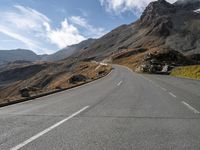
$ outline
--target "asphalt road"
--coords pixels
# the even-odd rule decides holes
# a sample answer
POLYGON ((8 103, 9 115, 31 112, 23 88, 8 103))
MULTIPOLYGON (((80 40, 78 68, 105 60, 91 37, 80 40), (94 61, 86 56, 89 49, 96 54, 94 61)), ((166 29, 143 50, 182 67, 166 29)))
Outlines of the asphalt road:
POLYGON ((115 66, 111 74, 104 78, 78 88, 73 89, 22 103, 0 108, 0 150, 16 150, 20 149, 25 150, 140 150, 138 149, 147 150, 200 150, 200 81, 170 77, 171 76, 147 75, 142 75, 136 74, 124 67, 115 66))

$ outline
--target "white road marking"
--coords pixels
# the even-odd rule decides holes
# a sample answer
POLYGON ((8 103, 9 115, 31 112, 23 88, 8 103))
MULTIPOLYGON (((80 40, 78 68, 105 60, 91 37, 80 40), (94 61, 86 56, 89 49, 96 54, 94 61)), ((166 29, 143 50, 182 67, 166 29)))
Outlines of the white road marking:
POLYGON ((172 94, 174 93, 169 92, 169 93, 172 97, 176 98, 176 95, 172 94))
POLYGON ((166 91, 168 90, 162 87, 160 88, 164 91, 166 91))
POLYGON ((153 81, 149 79, 146 79, 150 82, 153 83, 153 81))
POLYGON ((190 105, 184 101, 182 101, 182 105, 183 104, 192 111, 197 114, 199 114, 200 112, 190 105))
POLYGON ((122 84, 122 81, 121 81, 116 85, 119 86, 122 84))
POLYGON ((153 81, 141 75, 140 75, 142 78, 152 83, 153 81))
POLYGON ((152 80, 145 77, 141 75, 140 74, 141 77, 153 84, 158 87, 159 87, 156 83, 155 84, 153 80, 152 82, 152 80))
POLYGON ((60 125, 76 116, 85 110, 89 108, 89 106, 87 106, 83 108, 70 116, 64 119, 48 128, 37 134, 25 141, 10 149, 11 150, 17 150, 21 149, 21 148, 35 140, 45 134, 52 130, 60 125))

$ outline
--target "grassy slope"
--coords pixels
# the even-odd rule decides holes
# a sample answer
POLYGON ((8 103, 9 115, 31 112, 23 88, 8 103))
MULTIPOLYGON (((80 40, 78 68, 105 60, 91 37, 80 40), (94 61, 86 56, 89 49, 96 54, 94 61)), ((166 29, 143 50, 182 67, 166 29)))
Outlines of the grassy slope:
POLYGON ((197 65, 193 66, 188 66, 182 67, 178 67, 172 70, 171 74, 172 76, 181 77, 196 79, 199 79, 200 81, 200 65, 197 65))
MULTIPOLYGON (((81 62, 70 72, 65 72, 64 70, 58 71, 58 74, 53 75, 48 82, 48 84, 46 86, 39 89, 35 91, 30 93, 31 96, 34 96, 39 94, 56 90, 59 88, 59 89, 63 89, 75 86, 83 83, 81 82, 82 83, 72 84, 68 83, 69 78, 74 75, 79 74, 81 74, 89 78, 88 80, 94 80, 100 77, 99 75, 98 77, 98 72, 102 71, 109 72, 113 68, 109 65, 107 66, 103 66, 97 67, 100 65, 99 64, 88 62, 81 62), (98 68, 98 69, 95 68, 99 67, 98 68)), ((36 83, 39 82, 43 82, 43 77, 45 77, 45 79, 49 77, 51 77, 51 71, 53 70, 47 70, 47 77, 44 71, 40 72, 32 77, 27 79, 14 82, 10 84, 6 87, 0 90, 0 103, 5 103, 10 101, 14 101, 22 98, 19 93, 19 91, 21 88, 22 87, 30 87, 36 83)), ((62 64, 63 63, 59 64, 62 65, 62 64)), ((55 68, 52 69, 55 70, 55 68)))

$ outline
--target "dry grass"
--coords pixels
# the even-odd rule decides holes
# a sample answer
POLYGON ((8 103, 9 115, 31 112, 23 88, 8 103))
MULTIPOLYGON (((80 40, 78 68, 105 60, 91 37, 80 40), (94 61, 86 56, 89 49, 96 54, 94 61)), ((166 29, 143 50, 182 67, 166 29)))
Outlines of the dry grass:
POLYGON ((95 70, 98 66, 99 65, 94 63, 88 62, 82 62, 80 63, 79 63, 77 67, 74 69, 72 73, 65 73, 58 76, 49 84, 47 88, 49 89, 47 90, 51 90, 59 88, 67 88, 73 86, 75 86, 69 83, 68 82, 69 78, 74 75, 77 74, 81 74, 85 76, 90 80, 94 80, 98 78, 98 72, 101 71, 109 72, 111 70, 111 66, 110 65, 106 66, 101 66, 97 69, 99 70, 95 70))
POLYGON ((99 72, 103 71, 106 73, 110 72, 112 67, 110 65, 106 66, 100 65, 98 63, 88 62, 79 62, 72 71, 65 71, 61 68, 61 72, 57 72, 53 75, 52 70, 43 70, 43 71, 28 79, 17 81, 10 84, 2 89, 1 88, 0 95, 0 103, 6 103, 11 101, 15 101, 18 99, 22 98, 20 95, 19 90, 25 86, 30 87, 35 84, 39 82, 43 82, 45 79, 50 78, 47 85, 35 91, 30 92, 31 97, 32 96, 53 91, 60 89, 64 89, 72 87, 77 86, 80 84, 83 84, 83 82, 78 83, 74 84, 70 84, 68 81, 73 75, 80 74, 86 76, 89 80, 85 82, 88 82, 99 78, 102 76, 99 76, 99 72))
POLYGON ((172 76, 181 77, 196 79, 199 79, 200 81, 200 65, 197 65, 193 66, 188 66, 182 67, 178 67, 172 70, 171 74, 172 76))
POLYGON ((137 68, 137 67, 141 65, 143 59, 148 53, 152 53, 156 51, 158 51, 159 47, 154 48, 148 49, 148 51, 136 54, 137 55, 132 55, 128 57, 123 57, 119 59, 114 60, 114 62, 113 63, 121 65, 123 65, 130 68, 131 69, 135 71, 137 68))

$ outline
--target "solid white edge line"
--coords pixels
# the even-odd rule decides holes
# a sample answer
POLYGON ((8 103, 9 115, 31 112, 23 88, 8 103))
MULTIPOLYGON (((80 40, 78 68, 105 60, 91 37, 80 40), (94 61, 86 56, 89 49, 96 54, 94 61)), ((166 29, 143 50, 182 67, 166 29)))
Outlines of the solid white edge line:
POLYGON ((170 95, 176 98, 176 95, 172 94, 174 93, 169 92, 170 95))
POLYGON ((192 111, 197 114, 199 114, 200 112, 190 105, 184 101, 182 101, 182 105, 183 104, 192 111))
POLYGON ((39 133, 30 138, 14 147, 9 150, 18 150, 28 144, 40 137, 45 134, 52 130, 60 125, 76 116, 85 110, 89 108, 89 106, 87 106, 83 108, 75 113, 64 119, 53 125, 39 133))
POLYGON ((121 81, 116 85, 119 86, 122 84, 122 81, 121 81))

